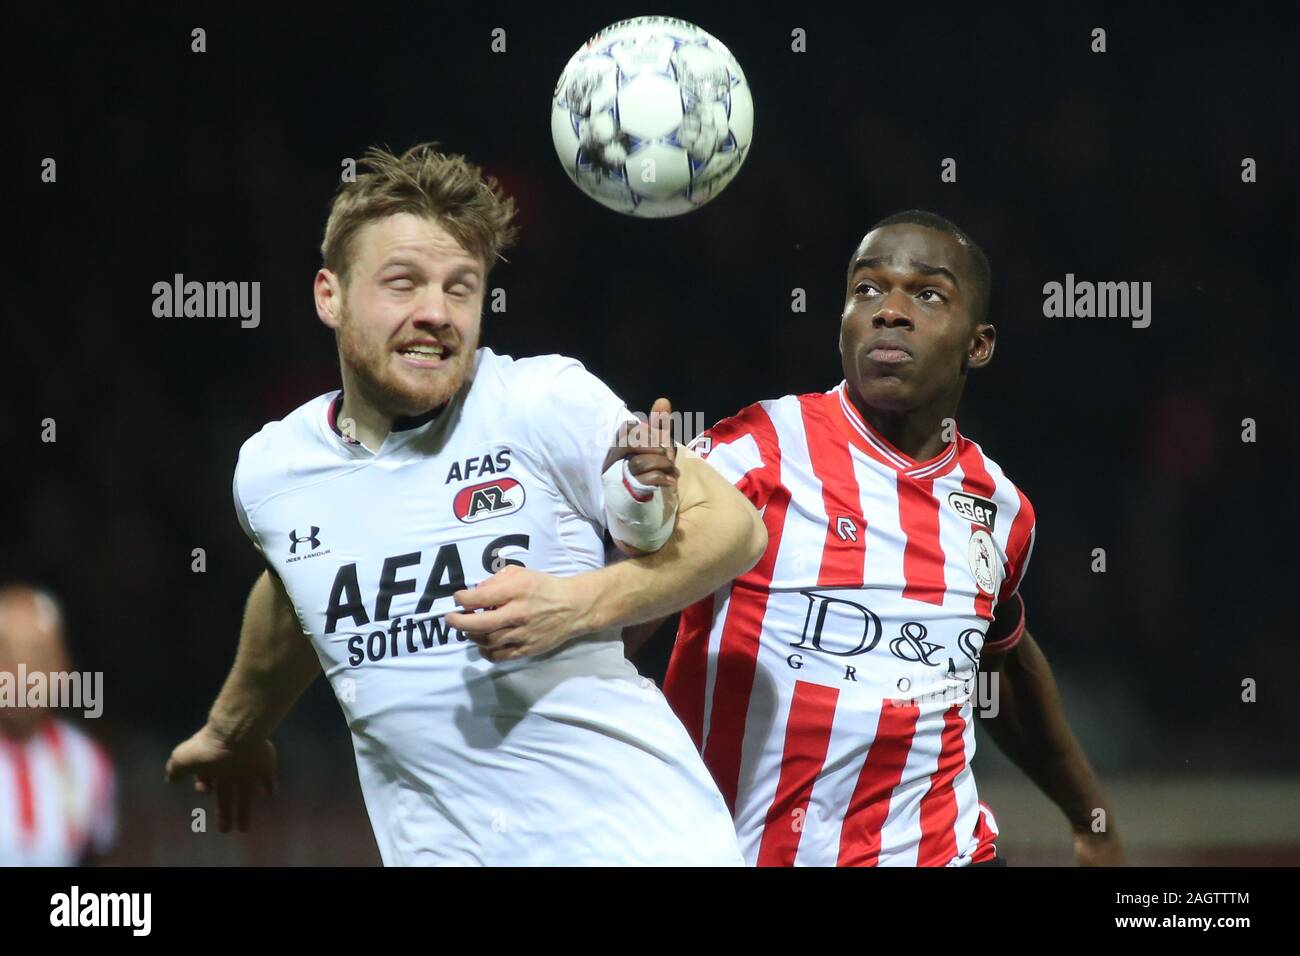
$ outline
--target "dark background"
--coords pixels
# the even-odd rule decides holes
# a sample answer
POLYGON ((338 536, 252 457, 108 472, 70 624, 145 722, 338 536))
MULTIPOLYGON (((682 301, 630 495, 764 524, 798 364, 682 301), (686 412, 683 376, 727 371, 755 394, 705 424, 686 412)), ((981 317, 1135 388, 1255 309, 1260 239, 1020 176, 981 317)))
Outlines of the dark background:
MULTIPOLYGON (((523 240, 489 281, 507 290, 508 311, 484 314, 484 344, 506 354, 574 354, 638 410, 661 394, 710 423, 755 400, 833 387, 841 378, 836 342, 847 258, 871 222, 904 208, 925 207, 957 221, 991 258, 999 347, 993 366, 972 376, 958 420, 1035 503, 1039 539, 1024 587, 1030 627, 1054 665, 1078 732, 1105 781, 1295 779, 1300 739, 1294 708, 1300 649, 1294 626, 1297 403, 1294 388, 1299 195, 1295 23, 1267 5, 1205 12, 1182 4, 992 14, 967 7, 717 8, 677 5, 441 8, 438 4, 273 10, 44 12, 7 23, 8 60, 22 81, 9 89, 11 250, 4 258, 6 355, 0 428, 9 511, 0 528, 0 580, 43 583, 63 600, 78 668, 105 671, 106 716, 89 729, 120 756, 126 811, 120 854, 128 863, 226 859, 229 852, 185 844, 187 794, 161 794, 161 765, 171 746, 199 725, 232 659, 244 598, 261 564, 235 521, 229 485, 240 444, 263 425, 338 383, 333 338, 315 317, 309 290, 339 163, 378 142, 399 150, 430 138, 483 164, 518 201, 523 240), (653 11, 689 18, 724 41, 745 69, 755 103, 755 135, 745 168, 720 197, 696 213, 664 222, 622 218, 583 196, 564 176, 549 140, 549 96, 563 65, 590 33, 615 20, 653 11), (1135 330, 1125 318, 1044 319, 1042 285, 1071 273, 1094 281, 1151 281, 1152 326, 1135 330), (243 330, 238 319, 154 318, 152 286, 180 272, 188 279, 261 282, 261 327, 243 330), (191 28, 207 29, 207 53, 190 53, 191 28), (939 181, 942 158, 957 159, 958 183, 939 181), (1094 26, 1107 28, 1107 53, 1089 52, 1094 26), (57 159, 58 183, 39 181, 45 156, 57 159), (507 53, 491 53, 491 28, 507 30, 507 53), (808 53, 790 52, 792 28, 806 29, 808 53), (1258 680, 1258 703, 1241 702, 1242 679, 1258 680), (1258 183, 1240 181, 1245 156, 1258 162, 1258 183), (191 573, 194 547, 207 549, 207 573, 191 573), (56 419, 57 443, 41 442, 42 419, 56 419), (793 288, 807 290, 807 312, 790 311, 793 288), (1096 547, 1107 549, 1107 573, 1089 570, 1096 547), (1258 442, 1240 440, 1245 417, 1258 422, 1258 442)), ((321 680, 281 731, 288 795, 240 859, 295 862, 373 860, 343 718, 321 680), (276 826, 329 826, 336 852, 282 848, 276 826)), ((990 740, 976 763, 1019 789, 1032 785, 999 763, 990 740)), ((659 677, 670 645, 666 633, 639 663, 659 677)))

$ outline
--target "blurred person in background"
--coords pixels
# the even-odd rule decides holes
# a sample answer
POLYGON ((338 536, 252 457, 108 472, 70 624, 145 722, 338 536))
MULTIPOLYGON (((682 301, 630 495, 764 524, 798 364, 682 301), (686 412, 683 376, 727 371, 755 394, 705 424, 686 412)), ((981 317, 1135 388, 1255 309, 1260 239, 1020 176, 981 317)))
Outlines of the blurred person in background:
POLYGON ((24 585, 0 588, 0 866, 66 866, 86 864, 109 851, 116 830, 115 779, 111 763, 104 749, 74 724, 51 713, 47 694, 33 705, 19 687, 38 675, 52 688, 51 675, 68 673, 70 665, 63 638, 61 614, 54 599, 44 592, 24 585))

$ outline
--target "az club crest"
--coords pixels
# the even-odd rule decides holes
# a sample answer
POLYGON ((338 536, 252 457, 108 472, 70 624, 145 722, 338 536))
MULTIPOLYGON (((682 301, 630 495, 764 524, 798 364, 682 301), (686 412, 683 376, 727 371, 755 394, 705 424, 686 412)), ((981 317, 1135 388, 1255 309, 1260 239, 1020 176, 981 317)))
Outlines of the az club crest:
POLYGON ((453 507, 457 519, 464 523, 473 523, 497 516, 515 513, 521 509, 525 500, 525 489, 515 478, 503 477, 494 480, 477 484, 461 489, 454 498, 453 507))

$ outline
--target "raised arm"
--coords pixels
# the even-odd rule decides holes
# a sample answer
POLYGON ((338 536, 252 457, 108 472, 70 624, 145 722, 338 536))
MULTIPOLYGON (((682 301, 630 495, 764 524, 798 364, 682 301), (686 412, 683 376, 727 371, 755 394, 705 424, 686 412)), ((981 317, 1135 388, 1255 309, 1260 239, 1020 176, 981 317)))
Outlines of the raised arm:
POLYGON ((1113 810, 1106 802, 1097 779, 1079 743, 1070 728, 1050 666, 1038 644, 1026 630, 1008 650, 988 655, 981 661, 981 668, 996 675, 996 710, 994 716, 979 718, 1000 748, 1064 813, 1072 830, 1077 861, 1082 865, 1124 865, 1124 853, 1116 830, 1113 810))
POLYGON ((166 779, 171 782, 193 774, 197 793, 217 790, 219 830, 229 831, 232 817, 241 831, 249 826, 253 783, 262 782, 269 792, 274 786, 276 757, 268 736, 320 672, 320 663, 307 637, 303 634, 291 602, 278 576, 267 570, 255 582, 247 602, 234 664, 210 711, 206 724, 195 734, 175 748, 165 768, 166 779))
POLYGON ((661 549, 569 578, 558 578, 519 567, 508 567, 473 589, 457 592, 455 598, 467 613, 449 613, 446 620, 476 641, 489 659, 499 661, 551 650, 574 636, 660 619, 707 595, 756 564, 767 545, 767 531, 757 511, 739 491, 687 448, 676 448, 678 508, 674 532, 661 549))

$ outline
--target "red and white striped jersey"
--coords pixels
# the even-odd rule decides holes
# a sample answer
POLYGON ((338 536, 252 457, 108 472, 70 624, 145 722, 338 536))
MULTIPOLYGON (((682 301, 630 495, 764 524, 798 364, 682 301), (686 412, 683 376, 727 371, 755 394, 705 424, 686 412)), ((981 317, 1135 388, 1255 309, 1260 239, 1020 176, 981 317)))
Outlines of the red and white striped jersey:
MULTIPOLYGON (((664 688, 729 804, 747 862, 760 865, 964 865, 995 857, 996 822, 978 800, 970 765, 975 748, 971 697, 986 633, 999 603, 1014 602, 1032 550, 1036 524, 1030 502, 976 444, 959 435, 930 461, 916 462, 892 446, 863 419, 841 385, 828 392, 791 396, 750 406, 706 432, 694 447, 762 512, 769 536, 768 548, 753 570, 683 612, 664 688)), ((1009 648, 1024 630, 1022 622, 997 642, 1009 648)))
POLYGON ((50 717, 26 740, 13 740, 0 735, 0 866, 70 866, 80 863, 88 852, 107 853, 115 836, 116 821, 114 772, 102 748, 73 724, 50 717))

